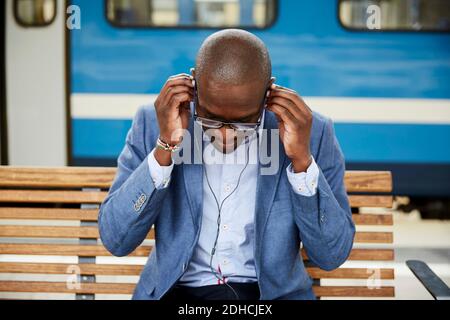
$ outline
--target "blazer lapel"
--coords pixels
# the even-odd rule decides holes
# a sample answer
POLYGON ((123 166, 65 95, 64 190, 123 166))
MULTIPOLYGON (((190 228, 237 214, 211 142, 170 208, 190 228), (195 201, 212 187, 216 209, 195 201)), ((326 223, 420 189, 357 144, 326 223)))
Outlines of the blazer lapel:
POLYGON ((203 203, 203 174, 202 153, 203 146, 202 145, 202 141, 201 128, 196 127, 191 119, 189 129, 190 139, 186 139, 188 143, 186 147, 191 151, 189 164, 183 162, 182 167, 184 182, 193 222, 195 227, 199 228, 200 218, 202 213, 203 203))
POLYGON ((267 164, 261 164, 261 158, 259 162, 259 169, 257 181, 256 209, 255 214, 255 259, 259 256, 259 249, 267 221, 270 214, 270 209, 274 200, 275 194, 278 187, 278 183, 284 167, 284 163, 286 159, 284 148, 278 134, 275 134, 272 129, 278 129, 278 124, 274 115, 270 112, 266 112, 264 127, 266 134, 263 134, 261 138, 261 146, 268 146, 267 149, 270 153, 272 139, 278 139, 279 149, 272 152, 278 152, 278 156, 271 154, 271 161, 267 164), (279 158, 278 169, 275 174, 265 175, 261 175, 261 169, 269 167, 279 158))

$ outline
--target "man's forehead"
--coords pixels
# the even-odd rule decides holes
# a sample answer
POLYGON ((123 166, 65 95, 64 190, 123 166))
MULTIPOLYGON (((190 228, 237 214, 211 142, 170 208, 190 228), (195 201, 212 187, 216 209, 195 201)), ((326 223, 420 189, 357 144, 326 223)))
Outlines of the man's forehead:
POLYGON ((218 82, 210 81, 201 81, 198 85, 201 97, 208 100, 217 100, 214 98, 219 98, 222 100, 229 100, 237 103, 241 102, 243 104, 250 102, 256 98, 261 96, 264 89, 264 85, 260 82, 251 82, 235 85, 231 85, 218 82))
POLYGON ((211 106, 207 107, 200 106, 198 107, 204 116, 214 120, 219 120, 241 122, 250 122, 254 120, 261 114, 261 107, 254 107, 250 108, 244 107, 241 108, 232 106, 220 107, 211 106))
POLYGON ((211 115, 225 115, 232 114, 236 117, 240 118, 250 116, 257 113, 261 109, 262 105, 260 99, 249 99, 245 97, 215 96, 211 96, 206 100, 202 94, 200 99, 197 100, 202 110, 207 112, 211 115))

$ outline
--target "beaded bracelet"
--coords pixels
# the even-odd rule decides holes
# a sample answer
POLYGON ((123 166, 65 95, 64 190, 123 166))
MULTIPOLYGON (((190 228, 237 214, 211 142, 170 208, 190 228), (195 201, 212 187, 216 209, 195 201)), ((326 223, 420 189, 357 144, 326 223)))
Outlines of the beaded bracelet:
POLYGON ((161 140, 160 136, 157 141, 157 147, 160 149, 165 151, 169 151, 173 153, 179 150, 180 149, 180 145, 171 145, 161 140))

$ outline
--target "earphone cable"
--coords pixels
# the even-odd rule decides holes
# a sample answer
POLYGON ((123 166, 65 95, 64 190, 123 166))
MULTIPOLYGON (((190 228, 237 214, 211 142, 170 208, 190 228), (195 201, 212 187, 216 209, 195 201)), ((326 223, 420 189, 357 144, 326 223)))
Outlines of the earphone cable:
POLYGON ((236 191, 240 185, 240 181, 244 172, 248 166, 249 162, 249 153, 250 145, 248 142, 248 137, 246 137, 247 150, 246 163, 244 167, 240 173, 238 179, 236 186, 228 196, 222 201, 220 205, 216 195, 213 190, 210 183, 205 167, 203 167, 208 187, 212 194, 215 200, 218 211, 217 226, 216 235, 213 247, 210 256, 210 263, 209 265, 212 272, 219 281, 221 281, 231 289, 238 300, 239 300, 239 296, 233 288, 225 281, 223 276, 218 275, 217 271, 212 267, 213 258, 215 254, 219 235, 220 231, 221 219, 221 212, 224 204, 226 200, 232 196, 236 191))

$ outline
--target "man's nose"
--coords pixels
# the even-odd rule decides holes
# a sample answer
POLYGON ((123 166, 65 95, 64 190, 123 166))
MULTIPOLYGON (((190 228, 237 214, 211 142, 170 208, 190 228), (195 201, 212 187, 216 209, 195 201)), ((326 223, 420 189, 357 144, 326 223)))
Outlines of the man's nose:
POLYGON ((228 144, 232 142, 233 142, 237 135, 236 136, 236 131, 228 125, 224 125, 220 130, 221 135, 224 143, 228 144))

